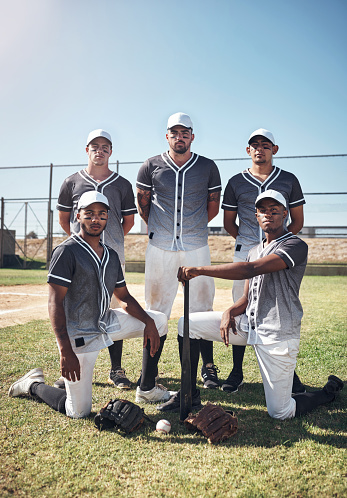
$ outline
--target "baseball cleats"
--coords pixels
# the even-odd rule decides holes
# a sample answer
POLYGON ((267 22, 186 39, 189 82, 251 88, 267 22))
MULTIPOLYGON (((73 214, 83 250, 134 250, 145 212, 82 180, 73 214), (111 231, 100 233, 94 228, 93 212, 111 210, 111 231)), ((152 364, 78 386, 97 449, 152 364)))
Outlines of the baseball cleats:
POLYGON ((63 389, 65 389, 65 384, 64 377, 61 376, 60 378, 56 380, 53 386, 56 388, 63 389))
POLYGON ((130 389, 131 383, 131 381, 126 377, 124 369, 118 369, 116 370, 111 370, 109 376, 108 383, 113 385, 119 389, 130 389))
POLYGON ((292 390, 292 394, 301 394, 306 392, 305 386, 303 385, 295 371, 294 372, 292 390))
MULTIPOLYGON (((157 410, 164 412, 168 411, 177 412, 180 410, 180 391, 177 392, 177 393, 170 398, 170 400, 165 403, 161 405, 157 406, 157 410)), ((200 395, 200 391, 201 390, 197 389, 195 394, 192 397, 192 408, 193 410, 197 410, 201 408, 202 407, 200 395)))
POLYGON ((164 403, 169 400, 171 396, 170 392, 164 386, 160 384, 156 384, 154 388, 148 391, 142 391, 138 385, 136 392, 136 403, 164 403))
POLYGON ((201 373, 201 378, 204 384, 204 388, 211 389, 215 389, 219 387, 220 386, 220 382, 218 378, 217 372, 219 372, 219 370, 214 364, 210 363, 207 364, 202 366, 201 373))
POLYGON ((222 385, 222 390, 229 393, 234 393, 238 392, 238 388, 242 385, 243 385, 243 377, 241 373, 241 375, 231 372, 228 377, 224 382, 222 385))
POLYGON ((343 389, 344 385, 343 381, 337 377, 333 375, 328 376, 328 381, 324 387, 323 386, 323 391, 330 395, 333 394, 334 396, 333 400, 334 400, 336 395, 339 391, 343 389))
POLYGON ((14 383, 11 386, 8 392, 9 397, 26 396, 31 396, 30 387, 31 389, 32 384, 37 383, 44 383, 44 377, 43 372, 41 368, 35 368, 22 377, 14 383))

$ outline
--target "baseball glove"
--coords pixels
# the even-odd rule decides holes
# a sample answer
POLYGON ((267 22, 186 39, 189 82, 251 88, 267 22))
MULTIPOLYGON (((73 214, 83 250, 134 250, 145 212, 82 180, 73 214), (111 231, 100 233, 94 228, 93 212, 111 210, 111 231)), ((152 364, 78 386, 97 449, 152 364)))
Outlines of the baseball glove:
POLYGON ((209 402, 196 414, 190 413, 184 422, 185 425, 188 429, 201 431, 204 436, 208 438, 209 443, 216 444, 225 440, 236 434, 238 426, 238 420, 234 413, 230 411, 226 411, 220 406, 209 402))
POLYGON ((127 400, 117 398, 109 401, 100 411, 95 417, 94 420, 96 427, 100 430, 117 427, 123 430, 128 434, 140 428, 144 422, 146 417, 143 410, 137 405, 127 400))

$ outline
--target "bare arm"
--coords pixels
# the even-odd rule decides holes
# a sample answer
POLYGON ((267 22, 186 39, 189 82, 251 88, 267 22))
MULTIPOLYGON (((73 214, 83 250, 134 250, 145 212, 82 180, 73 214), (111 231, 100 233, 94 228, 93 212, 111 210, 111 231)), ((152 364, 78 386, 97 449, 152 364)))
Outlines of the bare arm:
POLYGON ((58 215, 59 223, 62 228, 66 233, 66 234, 70 236, 71 235, 70 224, 70 212, 62 211, 58 211, 58 215))
POLYGON ((141 217, 145 222, 148 225, 148 221, 151 203, 151 191, 141 189, 137 188, 137 200, 139 213, 141 217))
POLYGON ((275 272, 287 268, 286 262, 277 255, 271 254, 263 258, 258 259, 252 262, 242 262, 225 264, 212 266, 196 267, 180 267, 178 271, 177 279, 183 283, 186 281, 201 275, 231 280, 242 280, 251 278, 258 275, 275 272))
POLYGON ((215 193, 210 193, 208 196, 207 204, 208 218, 208 222, 209 222, 217 215, 219 211, 220 199, 220 192, 213 192, 215 193))
POLYGON ((122 224, 124 235, 127 235, 128 233, 134 225, 134 214, 132 214, 130 215, 124 216, 123 219, 122 224))
POLYGON ((304 222, 304 216, 303 205, 295 207, 294 207, 289 210, 290 212, 291 223, 288 225, 287 229, 294 234, 296 234, 302 229, 304 222))
POLYGON ((233 237, 236 239, 238 232, 239 227, 236 223, 237 211, 230 211, 224 210, 224 227, 227 232, 233 237))
POLYGON ((80 365, 77 356, 74 352, 67 332, 65 312, 63 305, 63 301, 68 289, 67 288, 56 284, 50 283, 49 288, 48 308, 50 320, 57 340, 60 351, 60 364, 62 376, 69 380, 73 381, 80 380, 80 365))
POLYGON ((229 332, 231 328, 235 336, 237 333, 236 328, 235 321, 234 317, 244 313, 247 307, 248 301, 248 295, 249 281, 246 279, 243 296, 238 300, 229 308, 223 313, 221 321, 220 328, 221 337, 225 345, 228 347, 229 343, 229 332))
POLYGON ((137 301, 130 294, 126 286, 122 287, 116 288, 115 287, 114 294, 118 301, 122 309, 132 316, 136 318, 145 324, 144 334, 144 338, 143 347, 147 346, 147 341, 150 340, 150 355, 153 357, 158 350, 159 349, 160 341, 159 335, 154 321, 143 309, 137 301))

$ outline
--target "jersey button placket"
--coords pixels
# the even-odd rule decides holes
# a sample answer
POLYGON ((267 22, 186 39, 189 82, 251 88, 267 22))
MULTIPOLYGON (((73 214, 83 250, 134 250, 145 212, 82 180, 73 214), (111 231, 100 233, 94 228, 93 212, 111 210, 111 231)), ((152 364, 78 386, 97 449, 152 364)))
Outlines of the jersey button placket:
MULTIPOLYGON (((177 232, 176 239, 178 241, 179 241, 183 238, 179 236, 182 235, 180 229, 181 223, 181 213, 182 193, 182 182, 181 178, 182 176, 180 171, 178 174, 177 195, 177 211, 176 234, 177 232)), ((178 249, 182 250, 181 244, 178 243, 178 249)))

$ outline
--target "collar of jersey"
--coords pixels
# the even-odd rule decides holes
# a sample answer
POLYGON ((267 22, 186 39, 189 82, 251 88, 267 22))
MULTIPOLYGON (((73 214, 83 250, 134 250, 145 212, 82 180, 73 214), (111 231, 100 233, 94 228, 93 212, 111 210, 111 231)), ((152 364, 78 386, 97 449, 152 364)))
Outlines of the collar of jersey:
POLYGON ((193 152, 190 158, 185 164, 180 167, 176 164, 170 156, 168 152, 165 152, 161 154, 161 156, 164 162, 168 164, 169 166, 174 168, 174 169, 182 171, 184 169, 192 165, 199 157, 199 155, 193 152))

